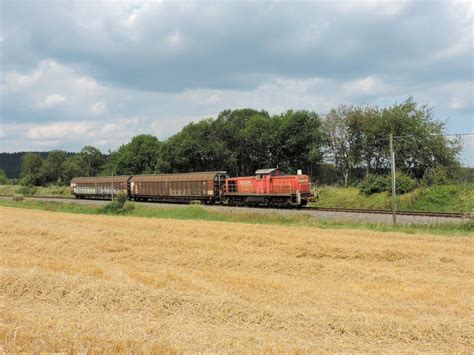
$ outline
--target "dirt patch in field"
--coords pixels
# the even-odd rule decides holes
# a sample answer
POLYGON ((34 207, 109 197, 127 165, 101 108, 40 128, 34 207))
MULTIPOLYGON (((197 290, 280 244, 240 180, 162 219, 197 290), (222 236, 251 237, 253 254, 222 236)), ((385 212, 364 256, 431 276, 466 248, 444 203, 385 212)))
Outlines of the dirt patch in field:
POLYGON ((145 352, 218 351, 467 351, 474 347, 473 299, 474 241, 469 237, 451 237, 417 236, 395 233, 254 225, 212 222, 78 215, 0 207, 0 351, 141 351, 145 352))

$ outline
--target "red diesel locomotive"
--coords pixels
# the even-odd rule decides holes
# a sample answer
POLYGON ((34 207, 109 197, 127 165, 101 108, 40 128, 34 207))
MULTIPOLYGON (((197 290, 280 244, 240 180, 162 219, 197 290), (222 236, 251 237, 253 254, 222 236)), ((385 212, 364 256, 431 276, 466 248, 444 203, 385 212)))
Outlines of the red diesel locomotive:
POLYGON ((304 206, 314 199, 314 194, 312 194, 310 180, 309 176, 300 174, 296 175, 281 175, 277 168, 257 170, 255 176, 228 178, 225 181, 223 196, 223 202, 233 205, 258 205, 281 206, 304 206))

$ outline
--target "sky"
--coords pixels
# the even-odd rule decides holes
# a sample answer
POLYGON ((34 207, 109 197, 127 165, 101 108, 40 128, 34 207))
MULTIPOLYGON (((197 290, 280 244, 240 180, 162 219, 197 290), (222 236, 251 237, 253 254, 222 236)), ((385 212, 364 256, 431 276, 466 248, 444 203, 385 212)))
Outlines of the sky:
MULTIPOLYGON (((464 0, 438 1, 184 1, 42 1, 0 0, 0 152, 61 150, 78 151, 85 145, 93 145, 105 152, 115 149, 139 133, 152 134, 163 140, 177 132, 189 122, 217 115, 221 110, 249 107, 276 114, 291 109, 306 109, 322 114, 341 104, 369 104, 383 107, 402 102, 411 95, 417 103, 433 106, 436 120, 445 122, 448 133, 474 132, 474 46, 473 3, 464 0)), ((463 151, 463 162, 474 167, 473 145, 463 151)))

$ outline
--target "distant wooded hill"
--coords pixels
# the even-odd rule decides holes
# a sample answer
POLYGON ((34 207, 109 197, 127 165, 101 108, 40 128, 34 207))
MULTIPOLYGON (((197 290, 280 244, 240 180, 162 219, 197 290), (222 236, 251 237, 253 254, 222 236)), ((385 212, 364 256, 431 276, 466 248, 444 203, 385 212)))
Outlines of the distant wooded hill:
MULTIPOLYGON (((4 170, 8 178, 12 179, 13 178, 18 178, 20 177, 22 158, 24 154, 29 152, 16 152, 14 153, 0 153, 0 169, 4 170)), ((47 158, 49 152, 32 152, 40 155, 43 159, 47 158)), ((72 156, 77 153, 68 153, 67 152, 68 156, 72 156)))

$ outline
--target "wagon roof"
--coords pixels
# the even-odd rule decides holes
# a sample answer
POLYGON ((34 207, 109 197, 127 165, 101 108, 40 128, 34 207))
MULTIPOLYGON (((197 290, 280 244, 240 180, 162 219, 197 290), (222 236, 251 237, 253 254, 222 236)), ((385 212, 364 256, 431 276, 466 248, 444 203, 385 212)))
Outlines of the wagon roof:
POLYGON ((269 174, 279 169, 277 168, 271 168, 267 169, 262 169, 256 170, 255 174, 259 175, 260 174, 269 174))
POLYGON ((136 182, 146 182, 175 181, 206 181, 213 180, 219 174, 226 174, 226 171, 214 171, 210 172, 200 172, 186 173, 170 174, 148 175, 137 175, 132 177, 131 181, 136 182))
POLYGON ((76 177, 71 180, 71 183, 110 183, 115 182, 113 183, 127 182, 131 175, 118 175, 116 176, 106 176, 84 177, 76 177))

